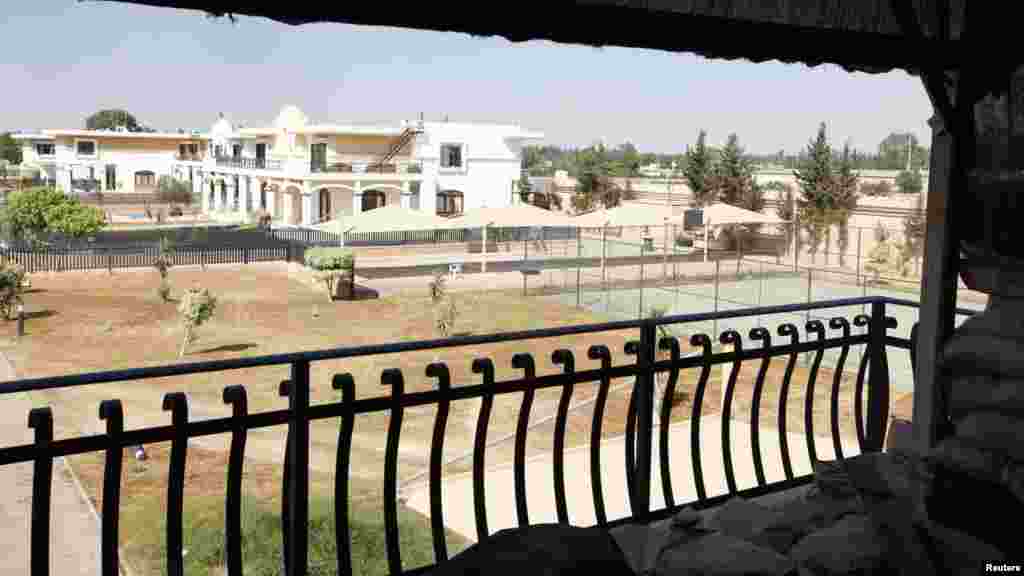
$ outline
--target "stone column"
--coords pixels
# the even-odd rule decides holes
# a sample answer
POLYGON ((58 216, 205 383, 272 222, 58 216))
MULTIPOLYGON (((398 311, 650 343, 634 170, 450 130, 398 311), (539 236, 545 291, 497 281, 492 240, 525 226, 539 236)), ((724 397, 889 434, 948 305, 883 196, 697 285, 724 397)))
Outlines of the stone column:
POLYGON ((285 224, 292 224, 293 216, 293 211, 292 209, 293 205, 292 195, 289 191, 289 186, 283 184, 281 193, 282 203, 282 219, 285 224))
POLYGON ((301 223, 308 226, 313 224, 315 218, 319 215, 318 197, 315 198, 309 182, 304 182, 302 190, 302 214, 301 223))
POLYGON ((352 214, 353 215, 359 214, 361 211, 362 195, 362 189, 361 182, 356 182, 355 187, 355 191, 352 196, 353 199, 352 214))
POLYGON ((65 166, 59 176, 60 180, 60 185, 63 190, 64 194, 71 194, 72 188, 72 167, 68 165, 69 166, 65 166))
POLYGON ((237 212, 240 216, 244 216, 247 209, 248 187, 249 176, 243 176, 238 179, 236 194, 238 198, 238 203, 237 212))

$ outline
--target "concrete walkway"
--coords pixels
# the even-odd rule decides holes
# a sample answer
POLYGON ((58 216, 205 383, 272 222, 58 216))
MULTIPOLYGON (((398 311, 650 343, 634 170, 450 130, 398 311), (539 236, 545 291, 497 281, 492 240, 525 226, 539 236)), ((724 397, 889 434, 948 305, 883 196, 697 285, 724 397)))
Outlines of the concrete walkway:
MULTIPOLYGON (((570 524, 590 525, 596 522, 591 487, 589 445, 566 451, 565 461, 567 502, 570 524)), ((601 453, 602 483, 606 513, 610 521, 631 515, 626 491, 624 437, 603 441, 601 453)), ((510 464, 487 470, 485 477, 488 526, 491 533, 518 525, 515 509, 513 468, 510 464)), ((527 460, 526 487, 530 523, 556 522, 553 481, 553 464, 550 453, 527 460)), ((446 478, 442 491, 443 508, 447 527, 472 541, 476 541, 472 478, 469 473, 446 478)), ((675 424, 670 429, 670 463, 675 504, 697 500, 690 454, 690 425, 689 421, 675 424)), ((716 415, 703 417, 701 426, 703 474, 708 497, 727 492, 721 447, 721 419, 716 415)), ((731 433, 733 466, 738 490, 756 486, 748 423, 734 421, 731 433)), ((761 428, 760 439, 766 482, 784 480, 777 429, 761 428)), ((798 434, 787 434, 794 475, 810 474, 811 468, 804 437, 798 434)), ((430 515, 428 485, 424 485, 405 489, 408 505, 426 516, 430 515)), ((654 436, 651 509, 664 507, 658 458, 658 441, 654 436)), ((832 460, 834 456, 831 439, 819 437, 815 444, 819 460, 832 460)), ((844 438, 842 445, 845 457, 860 453, 854 438, 844 438)))
MULTIPOLYGON (((50 573, 63 576, 90 576, 99 574, 98 554, 100 535, 98 519, 75 483, 62 459, 54 462, 51 498, 51 557, 50 573)), ((30 549, 32 486, 32 463, 21 463, 16 465, 0 466, 0 564, 0 574, 19 575, 30 573, 30 549)), ((24 394, 0 396, 0 446, 7 447, 32 442, 33 432, 27 425, 29 410, 35 406, 24 394)), ((15 379, 16 375, 6 356, 0 350, 0 382, 15 379)))

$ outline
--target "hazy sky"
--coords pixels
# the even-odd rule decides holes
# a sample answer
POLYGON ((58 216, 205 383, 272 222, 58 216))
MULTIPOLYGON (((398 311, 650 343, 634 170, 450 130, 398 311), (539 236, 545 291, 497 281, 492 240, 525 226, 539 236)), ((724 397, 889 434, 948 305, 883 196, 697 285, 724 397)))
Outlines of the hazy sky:
POLYGON ((82 127, 85 116, 100 108, 124 107, 146 124, 163 130, 208 128, 222 111, 233 121, 253 125, 269 123, 284 104, 299 105, 313 121, 367 121, 413 119, 421 112, 429 119, 518 123, 545 133, 551 145, 585 145, 602 138, 611 146, 630 139, 643 151, 678 152, 695 139, 699 128, 708 130, 710 143, 721 143, 733 131, 752 153, 796 152, 813 137, 819 122, 827 121, 832 142, 871 151, 891 131, 913 131, 925 145, 930 139, 927 121, 932 109, 919 79, 900 73, 876 76, 846 73, 839 68, 715 61, 690 55, 615 48, 598 49, 541 42, 514 44, 499 38, 475 38, 467 35, 327 24, 292 27, 262 19, 212 20, 197 12, 70 0, 11 1, 0 24, 0 85, 4 86, 0 114, 0 130, 82 127))

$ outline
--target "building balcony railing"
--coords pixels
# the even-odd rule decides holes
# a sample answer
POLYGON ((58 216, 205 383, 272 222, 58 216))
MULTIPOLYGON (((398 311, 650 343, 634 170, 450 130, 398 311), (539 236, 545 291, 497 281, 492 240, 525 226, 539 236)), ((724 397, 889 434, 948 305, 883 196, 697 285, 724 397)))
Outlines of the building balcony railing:
POLYGON ((176 160, 184 162, 201 162, 205 159, 202 154, 182 154, 180 153, 175 156, 176 160))
POLYGON ((276 171, 282 169, 282 163, 280 160, 267 158, 255 158, 233 157, 220 156, 215 158, 217 167, 231 168, 261 170, 271 170, 276 171))
POLYGON ((403 162, 377 163, 373 162, 338 162, 310 163, 310 169, 311 173, 340 174, 380 174, 384 175, 395 174, 422 174, 422 163, 418 161, 405 161, 403 162))
MULTIPOLYGON (((117 572, 119 499, 125 447, 170 442, 166 528, 168 573, 180 573, 186 447, 192 437, 230 435, 224 540, 228 573, 240 574, 241 492, 246 436, 249 430, 278 426, 287 428, 282 499, 284 574, 307 574, 308 550, 311 422, 339 421, 334 502, 349 502, 354 421, 360 414, 389 413, 382 477, 386 556, 391 574, 419 574, 430 568, 407 569, 401 560, 397 466, 405 410, 429 408, 435 416, 427 470, 434 551, 440 562, 448 558, 442 492, 442 465, 447 417, 453 401, 481 400, 473 442, 472 490, 464 496, 471 500, 478 539, 488 536, 486 451, 491 408, 497 397, 522 397, 515 435, 514 490, 507 498, 515 503, 520 526, 527 524, 526 449, 533 395, 544 388, 561 391, 554 423, 553 463, 554 513, 561 523, 568 523, 567 476, 564 461, 569 405, 577 386, 595 390, 589 447, 591 497, 598 526, 611 527, 622 523, 663 519, 691 502, 677 502, 673 491, 691 480, 673 475, 669 428, 677 386, 693 381, 689 414, 690 464, 698 508, 716 505, 735 495, 757 496, 808 483, 812 476, 794 473, 793 453, 806 450, 810 462, 818 462, 812 416, 815 385, 830 391, 830 429, 817 431, 831 436, 836 458, 853 457, 840 441, 840 427, 855 431, 855 445, 862 453, 882 452, 890 411, 889 350, 909 350, 912 369, 917 330, 915 325, 907 338, 894 336, 896 308, 919 306, 913 302, 882 297, 857 298, 495 334, 336 349, 14 381, 0 386, 0 395, 129 381, 287 365, 291 378, 281 383, 280 394, 288 398, 288 408, 249 413, 245 386, 227 386, 222 394, 233 415, 190 422, 187 397, 181 392, 166 393, 163 403, 172 424, 125 430, 123 404, 117 399, 104 400, 98 408, 106 433, 53 440, 54 421, 50 407, 32 409, 28 421, 35 432, 35 442, 0 449, 0 466, 33 462, 31 566, 45 566, 51 554, 48 527, 53 523, 49 488, 55 458, 104 451, 101 560, 105 574, 117 572), (381 379, 387 394, 357 398, 351 373, 335 373, 328 385, 341 393, 339 401, 310 406, 310 390, 329 383, 312 380, 314 362, 396 354, 553 338, 551 358, 541 361, 526 353, 515 354, 510 361, 522 376, 496 382, 494 360, 482 356, 471 361, 479 382, 453 382, 448 365, 436 362, 424 368, 427 376, 436 380, 436 390, 410 392, 401 369, 383 369, 381 379), (613 379, 632 379, 625 425, 626 474, 630 516, 609 519, 602 484, 602 424, 608 417, 604 407, 613 379), (710 374, 717 366, 729 366, 729 379, 723 379, 720 425, 712 433, 721 435, 721 458, 728 494, 711 494, 703 468, 701 430, 710 374), (733 453, 729 438, 740 421, 729 417, 738 397, 737 375, 750 363, 759 369, 750 393, 750 453, 733 453), (773 330, 759 326, 749 331, 749 345, 736 329, 710 335, 699 330, 710 322, 770 316, 806 319, 802 330, 792 323, 781 323, 773 330), (637 334, 620 352, 603 345, 591 345, 585 354, 598 367, 579 368, 570 347, 583 335, 606 334, 609 339, 628 329, 637 334), (789 445, 786 432, 786 398, 803 397, 806 444, 789 445), (852 421, 841 422, 838 399, 845 367, 853 368, 852 421), (734 465, 739 458, 752 460, 757 487, 739 490, 734 465), (785 480, 767 481, 762 447, 781 461, 785 480), (761 436, 761 410, 777 406, 777 435, 761 436), (799 355, 812 360, 807 381, 791 382, 799 355), (816 382, 825 352, 832 358, 835 377, 816 382), (660 483, 666 507, 651 510, 652 484, 660 483), (771 373, 782 381, 764 385, 772 360, 785 366, 785 371, 771 373), (661 331, 678 328, 691 336, 683 341, 661 331), (762 398, 768 389, 778 389, 778 399, 762 398), (660 475, 653 477, 653 461, 658 460, 660 475), (845 362, 849 354, 859 353, 859 361, 845 362), (657 399, 657 380, 666 382, 657 399), (538 372, 549 361, 555 369, 538 372)), ((335 507, 337 563, 339 574, 353 574, 349 506, 335 507)))

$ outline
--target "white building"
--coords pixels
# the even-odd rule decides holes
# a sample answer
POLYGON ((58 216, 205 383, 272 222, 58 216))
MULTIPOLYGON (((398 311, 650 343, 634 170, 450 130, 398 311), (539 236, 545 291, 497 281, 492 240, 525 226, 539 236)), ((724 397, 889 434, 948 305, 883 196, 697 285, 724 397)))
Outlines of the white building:
MULTIPOLYGON (((53 183, 70 193, 77 194, 100 191, 104 193, 151 193, 155 191, 157 179, 163 175, 173 175, 181 153, 193 150, 197 153, 205 147, 206 137, 196 134, 136 133, 123 131, 45 130, 38 134, 14 134, 14 138, 22 142, 23 165, 38 167, 42 179, 53 183)), ((183 178, 188 179, 188 174, 179 174, 183 178)))
POLYGON ((190 181, 194 192, 201 197, 203 212, 242 217, 249 211, 264 210, 280 223, 309 224, 390 204, 451 215, 470 208, 505 206, 514 202, 514 187, 521 174, 521 146, 543 138, 542 134, 527 131, 517 126, 439 122, 402 122, 391 125, 313 124, 297 107, 287 105, 267 127, 235 127, 222 115, 207 134, 155 134, 64 130, 47 130, 40 134, 15 136, 24 142, 25 161, 39 165, 48 177, 66 190, 81 191, 88 180, 105 192, 150 192, 162 174, 190 181))

